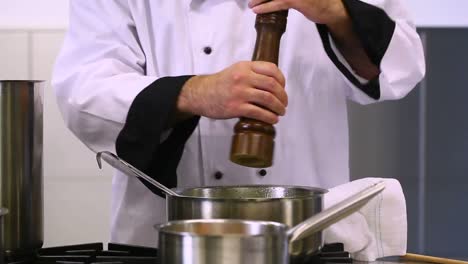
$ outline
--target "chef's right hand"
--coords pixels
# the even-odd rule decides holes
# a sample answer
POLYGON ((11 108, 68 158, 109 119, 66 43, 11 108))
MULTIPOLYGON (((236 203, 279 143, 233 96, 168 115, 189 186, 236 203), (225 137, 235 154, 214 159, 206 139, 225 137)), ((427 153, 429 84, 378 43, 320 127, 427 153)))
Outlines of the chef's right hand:
POLYGON ((196 76, 187 81, 180 94, 177 103, 177 109, 179 112, 191 115, 198 115, 216 119, 226 119, 240 117, 250 118, 273 124, 277 123, 280 117, 285 114, 288 101, 287 95, 285 91, 285 78, 277 66, 273 63, 257 61, 247 61, 234 64, 220 72, 210 75, 196 76))

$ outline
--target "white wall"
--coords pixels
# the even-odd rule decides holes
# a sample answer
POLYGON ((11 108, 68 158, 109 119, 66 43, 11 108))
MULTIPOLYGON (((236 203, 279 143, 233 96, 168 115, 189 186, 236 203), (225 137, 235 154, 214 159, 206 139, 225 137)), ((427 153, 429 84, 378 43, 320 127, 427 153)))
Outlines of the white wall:
POLYGON ((95 242, 109 242, 110 198, 112 171, 107 167, 102 171, 98 170, 94 154, 85 147, 65 126, 58 109, 54 93, 49 82, 52 72, 53 65, 62 43, 67 25, 68 13, 68 0, 0 0, 0 79, 38 79, 47 80, 48 84, 44 92, 44 194, 45 246, 95 242))
MULTIPOLYGON (((45 245, 49 246, 93 242, 99 241, 104 242, 109 242, 110 195, 112 173, 108 166, 104 171, 98 170, 94 154, 83 145, 65 126, 58 109, 53 90, 48 82, 44 92, 44 162, 44 193, 45 245)), ((63 40, 64 30, 0 30, 0 79, 25 79, 50 80, 54 62, 63 40)))
POLYGON ((68 0, 0 0, 0 28, 18 28, 22 29, 43 28, 65 28, 68 24, 68 0))
MULTIPOLYGON (((68 22, 68 0, 0 0, 0 28, 63 28, 67 26, 68 22)), ((468 8, 468 1, 464 0, 400 0, 408 6, 414 18, 417 25, 424 27, 457 27, 461 26, 468 27, 468 15, 466 15, 468 8)), ((80 1, 93 1, 91 0, 77 0, 80 1)))

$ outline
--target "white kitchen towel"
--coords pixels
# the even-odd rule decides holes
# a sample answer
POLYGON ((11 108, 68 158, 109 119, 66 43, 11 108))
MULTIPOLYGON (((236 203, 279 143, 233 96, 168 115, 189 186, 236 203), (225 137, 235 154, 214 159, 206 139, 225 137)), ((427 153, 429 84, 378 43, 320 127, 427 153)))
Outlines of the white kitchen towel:
POLYGON ((394 179, 372 178, 365 178, 332 188, 325 196, 325 209, 341 201, 345 198, 371 185, 380 181, 384 181, 386 186, 384 190, 370 201, 357 212, 324 230, 325 243, 332 243, 339 242, 344 243, 346 251, 350 252, 354 259, 362 261, 373 261, 379 258, 389 256, 398 256, 406 254, 407 238, 407 224, 406 201, 400 183, 394 179))

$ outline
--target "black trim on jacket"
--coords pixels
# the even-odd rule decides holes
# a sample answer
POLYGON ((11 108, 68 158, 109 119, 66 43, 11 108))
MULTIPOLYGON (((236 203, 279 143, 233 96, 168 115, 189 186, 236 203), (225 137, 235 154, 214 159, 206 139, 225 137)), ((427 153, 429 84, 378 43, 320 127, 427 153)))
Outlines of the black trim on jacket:
MULTIPOLYGON (((396 24, 382 9, 358 0, 342 0, 353 24, 353 28, 361 42, 366 53, 372 62, 380 68, 380 64, 387 50, 393 36, 395 30, 396 24)), ((342 64, 332 49, 329 37, 329 31, 326 25, 322 24, 317 24, 318 30, 326 52, 329 57, 336 66, 350 82, 372 98, 378 100, 380 97, 380 89, 379 78, 377 77, 366 84, 361 84, 357 78, 342 64)))
MULTIPOLYGON (((175 109, 177 100, 184 83, 193 76, 180 76, 178 77, 165 77, 157 80, 138 94, 132 103, 128 113, 125 125, 119 134, 116 143, 116 147, 117 155, 148 175, 152 177, 169 188, 173 188, 177 186, 177 175, 176 170, 182 156, 183 150, 186 142, 198 124, 199 117, 193 117, 174 126, 168 138, 161 143, 161 136, 166 131, 175 109)), ((145 181, 142 181, 150 190, 161 197, 165 197, 165 195, 145 181)))

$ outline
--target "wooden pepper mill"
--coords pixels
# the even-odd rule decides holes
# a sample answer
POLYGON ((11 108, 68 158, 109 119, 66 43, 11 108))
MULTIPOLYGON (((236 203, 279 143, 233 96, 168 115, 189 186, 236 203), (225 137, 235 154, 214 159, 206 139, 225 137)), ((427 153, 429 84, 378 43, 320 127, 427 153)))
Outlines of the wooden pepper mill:
MULTIPOLYGON (((249 167, 260 168, 270 167, 273 162, 274 139, 275 135, 275 128, 271 125, 257 120, 245 118, 241 118, 234 128, 234 133, 231 149, 230 160, 237 164, 249 167)), ((280 43, 281 38, 286 29, 288 10, 257 15, 255 26, 257 33, 255 48, 252 61, 265 61, 278 64, 278 59, 280 43)))

